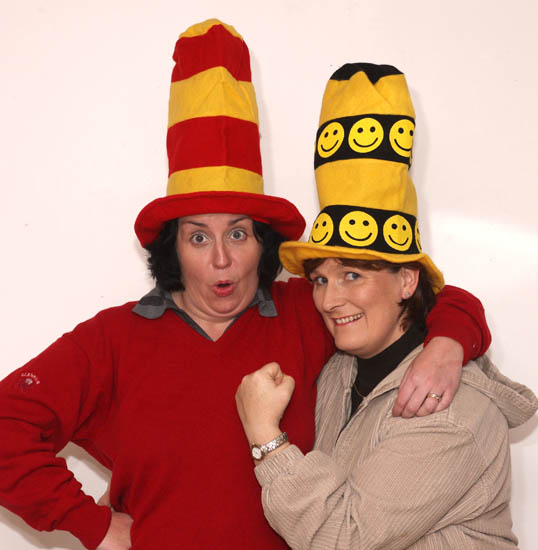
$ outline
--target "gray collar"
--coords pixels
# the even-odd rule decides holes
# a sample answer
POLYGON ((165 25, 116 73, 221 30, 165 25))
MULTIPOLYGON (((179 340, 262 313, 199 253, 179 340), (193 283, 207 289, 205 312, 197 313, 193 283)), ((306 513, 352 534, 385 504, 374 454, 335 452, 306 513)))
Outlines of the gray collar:
MULTIPOLYGON (((175 303, 170 292, 156 287, 139 300, 132 310, 135 313, 146 319, 156 319, 161 317, 167 309, 171 309, 183 319, 200 334, 206 338, 210 339, 203 329, 183 310, 175 303)), ((277 317, 277 310, 269 290, 259 286, 255 295, 249 306, 232 321, 229 326, 245 311, 252 307, 257 306, 260 316, 265 317, 277 317)))

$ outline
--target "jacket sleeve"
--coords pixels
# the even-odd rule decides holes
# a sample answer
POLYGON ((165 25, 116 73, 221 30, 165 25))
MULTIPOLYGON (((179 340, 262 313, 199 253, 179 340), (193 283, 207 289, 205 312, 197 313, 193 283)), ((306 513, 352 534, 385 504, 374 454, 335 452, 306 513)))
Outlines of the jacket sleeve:
POLYGON ((479 299, 470 293, 457 287, 446 285, 438 295, 436 304, 426 319, 426 323, 428 332, 425 341, 425 345, 433 338, 437 336, 447 336, 457 341, 464 347, 464 365, 470 360, 481 356, 486 352, 491 342, 491 335, 486 321, 484 309, 479 299))
POLYGON ((0 382, 0 504, 20 516, 35 529, 48 531, 58 529, 70 531, 88 549, 95 549, 102 540, 108 529, 111 517, 110 509, 96 504, 93 499, 81 490, 81 485, 67 468, 65 460, 55 455, 70 441, 83 440, 102 419, 107 410, 112 381, 111 369, 106 367, 107 360, 103 335, 96 318, 80 325, 71 333, 63 336, 38 356, 0 382), (86 350, 92 350, 91 358, 86 350))
MULTIPOLYGON (((293 445, 264 461, 254 469, 262 488, 262 501, 266 517, 271 525, 294 550, 371 549, 397 550, 407 548, 424 535, 445 516, 480 477, 486 467, 471 433, 441 424, 435 426, 430 423, 421 423, 413 429, 397 431, 382 441, 374 452, 349 473, 345 471, 328 455, 316 450, 304 455, 293 445)), ((476 502, 476 508, 484 504, 476 502)))

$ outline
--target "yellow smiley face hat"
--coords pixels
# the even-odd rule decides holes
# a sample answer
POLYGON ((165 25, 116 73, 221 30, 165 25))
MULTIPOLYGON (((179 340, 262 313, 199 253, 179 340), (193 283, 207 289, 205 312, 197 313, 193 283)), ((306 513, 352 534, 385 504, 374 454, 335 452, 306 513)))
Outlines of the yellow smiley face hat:
POLYGON ((417 217, 417 201, 415 188, 409 174, 415 125, 414 110, 404 75, 393 66, 364 63, 345 64, 333 74, 325 89, 316 141, 314 168, 321 212, 315 220, 308 242, 291 241, 281 244, 280 257, 283 265, 289 272, 304 276, 303 262, 308 259, 334 257, 371 260, 380 259, 397 263, 417 261, 424 265, 437 292, 445 285, 442 274, 427 255, 422 252, 417 217))

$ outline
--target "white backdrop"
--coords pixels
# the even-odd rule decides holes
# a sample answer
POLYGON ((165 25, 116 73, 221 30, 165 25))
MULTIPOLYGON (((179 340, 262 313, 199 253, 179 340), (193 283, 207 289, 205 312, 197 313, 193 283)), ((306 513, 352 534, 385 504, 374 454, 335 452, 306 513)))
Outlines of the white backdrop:
MULTIPOLYGON (((167 174, 165 139, 171 58, 177 35, 193 23, 215 16, 235 26, 249 45, 261 119, 262 147, 266 193, 287 197, 301 209, 310 225, 318 213, 313 174, 313 145, 324 87, 332 72, 345 62, 365 61, 392 64, 405 71, 417 113, 413 174, 419 195, 422 241, 450 283, 464 287, 482 298, 494 338, 489 354, 504 373, 538 390, 538 370, 533 356, 538 313, 538 153, 537 149, 538 99, 538 9, 535 0, 509 2, 363 0, 274 0, 265 3, 242 0, 181 2, 166 0, 27 0, 23 2, 1 1, 0 46, 0 173, 3 197, 0 225, 3 241, 1 279, 3 309, 0 378, 27 361, 63 332, 102 308, 140 297, 151 286, 132 227, 137 213, 147 202, 165 193, 167 174)), ((514 527, 522 548, 537 548, 536 516, 538 509, 538 419, 512 433, 514 527)), ((0 513, 0 547, 12 550, 40 548, 80 549, 80 544, 67 533, 37 533, 4 509, 0 513)), ((99 497, 106 484, 106 472, 71 444, 63 453, 89 493, 99 497)))

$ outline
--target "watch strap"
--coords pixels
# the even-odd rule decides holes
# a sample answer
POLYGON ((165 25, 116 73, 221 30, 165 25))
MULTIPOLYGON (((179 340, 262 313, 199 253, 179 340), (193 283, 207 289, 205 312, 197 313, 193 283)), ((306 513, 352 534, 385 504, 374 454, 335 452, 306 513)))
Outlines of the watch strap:
POLYGON ((261 460, 269 453, 275 450, 288 441, 288 437, 286 432, 282 432, 281 434, 272 440, 267 443, 261 445, 255 444, 251 445, 251 453, 253 458, 257 460, 261 460))

